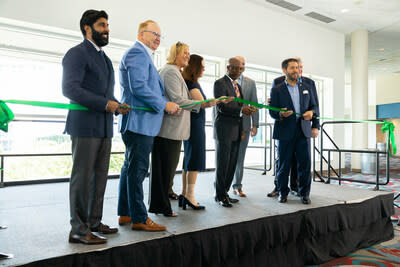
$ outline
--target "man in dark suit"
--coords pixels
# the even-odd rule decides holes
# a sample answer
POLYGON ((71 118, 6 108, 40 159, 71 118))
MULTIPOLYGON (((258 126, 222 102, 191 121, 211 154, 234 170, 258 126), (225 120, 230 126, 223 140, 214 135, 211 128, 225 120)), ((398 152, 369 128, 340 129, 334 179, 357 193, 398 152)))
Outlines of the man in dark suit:
POLYGON ((113 135, 113 112, 124 113, 129 112, 129 105, 122 109, 114 96, 114 73, 111 61, 103 52, 102 47, 108 44, 109 29, 108 24, 108 16, 105 11, 88 10, 83 13, 80 23, 80 28, 84 37, 84 41, 67 52, 62 61, 63 69, 62 89, 64 94, 71 102, 87 107, 89 111, 69 110, 67 118, 65 132, 71 136, 72 144, 72 153, 73 163, 70 182, 70 216, 71 230, 68 241, 72 243, 97 244, 105 243, 107 239, 98 234, 93 234, 92 232, 107 234, 116 233, 118 229, 109 227, 101 222, 104 196, 108 172, 111 148, 111 139, 113 135))
POLYGON ((302 203, 307 204, 312 203, 309 197, 311 182, 311 177, 310 173, 311 163, 309 144, 309 139, 311 136, 311 120, 315 112, 316 106, 312 95, 309 89, 303 87, 298 80, 299 76, 298 61, 293 58, 282 61, 282 69, 285 69, 286 78, 284 82, 272 88, 271 93, 271 106, 278 107, 288 111, 269 111, 270 115, 275 119, 273 138, 278 140, 278 158, 277 184, 279 195, 279 202, 283 203, 287 202, 287 196, 289 192, 288 183, 288 177, 294 153, 296 155, 297 163, 297 167, 299 174, 299 193, 302 203))
MULTIPOLYGON (((315 111, 316 111, 312 119, 312 137, 315 138, 318 136, 320 126, 318 116, 319 118, 319 102, 315 82, 311 79, 307 77, 302 76, 303 70, 303 64, 301 58, 297 57, 294 58, 298 60, 299 68, 299 82, 303 88, 307 88, 310 92, 314 100, 316 106, 315 111)), ((297 162, 296 157, 297 156, 293 155, 292 164, 290 172, 290 188, 292 193, 298 195, 298 182, 299 184, 297 169, 297 162)), ((276 177, 274 181, 275 187, 272 192, 268 193, 268 197, 274 197, 279 195, 277 188, 277 181, 276 177)), ((273 87, 285 81, 286 76, 281 76, 273 80, 272 88, 273 87)))
MULTIPOLYGON (((237 161, 240 141, 242 137, 242 114, 250 115, 256 110, 250 106, 242 106, 240 102, 233 101, 228 103, 221 103, 217 104, 214 125, 214 138, 216 141, 216 174, 215 183, 216 193, 215 200, 224 207, 232 207, 231 203, 235 203, 239 200, 230 198, 228 194, 233 178, 237 161)), ((241 89, 236 80, 238 79, 243 69, 239 60, 235 58, 231 58, 227 67, 228 74, 214 82, 214 97, 228 96, 240 98, 244 98, 241 89)))

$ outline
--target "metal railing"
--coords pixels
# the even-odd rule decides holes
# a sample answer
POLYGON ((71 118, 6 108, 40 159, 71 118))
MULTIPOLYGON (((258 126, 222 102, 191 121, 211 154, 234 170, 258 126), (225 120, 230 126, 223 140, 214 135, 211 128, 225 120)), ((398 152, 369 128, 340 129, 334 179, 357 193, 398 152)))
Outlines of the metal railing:
MULTIPOLYGON (((37 157, 53 157, 72 156, 72 153, 2 153, 0 156, 0 187, 11 186, 16 185, 39 184, 47 183, 68 182, 70 178, 68 177, 57 177, 42 179, 34 179, 15 181, 5 181, 5 171, 6 167, 5 160, 7 158, 37 157)), ((265 139, 264 146, 248 146, 248 148, 263 149, 264 151, 264 168, 247 167, 245 166, 246 169, 258 170, 263 171, 263 175, 272 168, 272 163, 273 145, 271 148, 272 140, 272 128, 273 124, 269 123, 261 123, 260 126, 263 126, 265 130, 265 136, 267 136, 267 130, 269 130, 269 140, 265 139), (269 167, 267 167, 267 150, 269 150, 269 163, 269 167)), ((65 123, 65 120, 33 119, 17 119, 12 122, 20 122, 24 123, 28 122, 41 123, 65 123)), ((119 178, 119 174, 109 174, 108 178, 119 178)), ((125 153, 121 151, 119 152, 111 152, 112 155, 121 154, 125 153)), ((211 152, 216 150, 212 148, 210 149, 206 149, 206 152, 211 152)), ((207 168, 206 171, 214 171, 216 168, 207 168)), ((212 124, 206 124, 206 127, 212 127, 212 124)), ((177 170, 176 174, 177 173, 181 173, 181 170, 177 170)), ((185 151, 181 150, 181 154, 185 151)))
MULTIPOLYGON (((338 180, 340 185, 342 181, 348 181, 369 184, 375 184, 374 190, 379 190, 379 185, 388 185, 390 178, 390 158, 389 151, 370 150, 354 149, 341 149, 334 141, 325 130, 324 125, 335 124, 361 123, 363 122, 344 121, 331 121, 322 123, 321 127, 320 142, 320 149, 318 149, 315 143, 315 138, 313 144, 314 149, 313 162, 313 180, 315 181, 317 175, 320 181, 326 183, 330 183, 330 180, 338 180), (374 182, 363 180, 342 177, 342 170, 341 165, 342 157, 342 153, 355 153, 376 154, 376 178, 374 182), (380 168, 379 163, 379 155, 382 154, 386 155, 386 182, 381 183, 379 177, 380 168), (331 164, 331 153, 336 153, 334 152, 338 153, 339 163, 339 167, 337 172, 331 164), (320 156, 320 173, 317 172, 315 166, 315 155, 318 153, 320 156), (324 148, 324 136, 326 136, 334 147, 335 148, 324 148), (323 165, 324 161, 328 167, 326 176, 323 175, 323 165), (328 153, 327 159, 323 156, 324 151, 328 153), (331 176, 331 170, 336 176, 331 176)), ((387 136, 387 142, 389 148, 390 146, 390 139, 388 134, 387 136)))
POLYGON ((263 168, 249 167, 244 167, 245 169, 258 170, 263 171, 262 175, 266 175, 266 172, 271 170, 273 165, 272 162, 275 162, 275 158, 273 157, 275 149, 274 143, 273 142, 272 135, 273 123, 260 123, 260 126, 264 126, 264 129, 265 137, 268 136, 267 133, 267 129, 269 129, 269 139, 264 138, 264 146, 248 146, 248 148, 260 148, 264 150, 264 160, 263 164, 264 164, 263 168), (269 150, 269 167, 267 167, 267 150, 269 150))

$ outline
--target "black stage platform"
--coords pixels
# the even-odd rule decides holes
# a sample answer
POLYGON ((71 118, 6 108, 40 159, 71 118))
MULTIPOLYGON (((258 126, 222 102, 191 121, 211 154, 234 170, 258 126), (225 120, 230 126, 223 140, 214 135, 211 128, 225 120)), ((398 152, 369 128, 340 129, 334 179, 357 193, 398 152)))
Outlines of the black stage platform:
MULTIPOLYGON (((231 208, 223 208, 213 201, 213 181, 214 173, 203 173, 198 176, 197 200, 206 206, 206 211, 178 210, 177 203, 172 204, 179 215, 176 219, 150 214, 151 218, 158 223, 167 225, 167 232, 152 233, 133 231, 127 226, 120 227, 119 233, 110 236, 106 245, 89 246, 68 243, 69 224, 68 199, 68 184, 64 183, 0 188, 0 225, 8 225, 8 229, 0 230, 0 252, 15 254, 13 259, 0 260, 0 266, 18 265, 33 266, 188 266, 299 266, 322 263, 347 254, 358 249, 391 239, 393 235, 393 228, 390 217, 393 212, 393 194, 384 192, 315 183, 312 184, 311 205, 302 205, 298 197, 291 195, 285 204, 277 203, 276 199, 267 198, 266 193, 273 189, 273 176, 264 176, 254 171, 245 171, 244 190, 249 195, 231 208)), ((116 213, 118 180, 109 180, 106 192, 104 210, 104 222, 114 227, 117 223, 116 213)), ((176 176, 176 192, 180 187, 180 175, 176 176)), ((144 187, 148 191, 148 178, 144 187)))

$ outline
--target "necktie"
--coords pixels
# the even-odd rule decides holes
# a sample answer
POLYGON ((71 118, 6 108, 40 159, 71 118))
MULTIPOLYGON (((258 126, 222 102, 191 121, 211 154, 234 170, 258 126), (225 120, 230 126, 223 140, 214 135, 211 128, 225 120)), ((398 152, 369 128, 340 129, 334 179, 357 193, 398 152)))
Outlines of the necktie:
POLYGON ((104 52, 105 51, 101 50, 99 52, 103 60, 105 66, 107 67, 107 65, 104 52))
POLYGON ((232 82, 235 90, 236 96, 236 97, 240 98, 240 93, 238 85, 236 80, 233 80, 232 82))

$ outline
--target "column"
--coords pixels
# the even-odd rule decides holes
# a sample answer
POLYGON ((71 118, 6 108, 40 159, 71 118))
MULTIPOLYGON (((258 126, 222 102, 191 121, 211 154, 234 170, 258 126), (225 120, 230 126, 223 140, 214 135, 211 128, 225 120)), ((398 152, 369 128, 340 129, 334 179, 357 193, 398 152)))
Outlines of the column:
MULTIPOLYGON (((368 118, 368 30, 358 30, 351 33, 351 76, 352 98, 352 119, 359 119, 363 120, 368 118)), ((366 149, 368 146, 368 129, 366 123, 360 123, 358 124, 353 124, 352 129, 352 149, 366 149)), ((361 169, 361 154, 352 153, 352 169, 361 169)))

